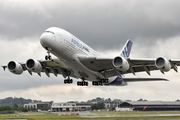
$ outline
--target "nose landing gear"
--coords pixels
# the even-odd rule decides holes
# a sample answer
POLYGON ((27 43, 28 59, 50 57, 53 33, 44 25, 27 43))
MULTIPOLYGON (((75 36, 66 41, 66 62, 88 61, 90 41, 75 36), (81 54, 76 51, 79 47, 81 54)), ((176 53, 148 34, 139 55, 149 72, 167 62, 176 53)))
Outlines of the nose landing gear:
POLYGON ((48 55, 45 56, 45 60, 51 60, 52 59, 50 53, 52 49, 48 47, 47 50, 48 55))

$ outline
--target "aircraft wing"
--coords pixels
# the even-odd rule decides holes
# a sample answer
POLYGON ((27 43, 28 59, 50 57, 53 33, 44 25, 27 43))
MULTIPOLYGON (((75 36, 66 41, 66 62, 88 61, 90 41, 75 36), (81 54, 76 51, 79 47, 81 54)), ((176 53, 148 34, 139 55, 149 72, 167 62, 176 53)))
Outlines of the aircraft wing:
POLYGON ((88 56, 84 56, 80 55, 82 56, 78 56, 80 62, 89 69, 93 71, 97 71, 99 72, 112 69, 112 62, 113 58, 100 57, 90 56, 86 57, 88 56))
MULTIPOLYGON (((82 56, 78 56, 80 62, 89 69, 95 71, 102 72, 106 72, 107 76, 107 77, 123 74, 131 73, 135 74, 137 72, 141 72, 145 71, 146 72, 150 75, 150 71, 156 70, 160 70, 156 67, 155 63, 156 59, 146 59, 128 58, 126 59, 130 66, 130 69, 126 71, 121 71, 114 68, 112 63, 114 58, 102 57, 88 56, 90 57, 82 56)), ((180 60, 169 60, 170 63, 172 67, 170 68, 173 69, 176 71, 177 71, 177 67, 175 67, 180 65, 180 60)), ((161 72, 163 72, 162 70, 161 72)))
MULTIPOLYGON (((73 73, 74 72, 72 72, 64 65, 62 61, 57 58, 50 60, 41 60, 37 61, 41 64, 42 68, 42 71, 40 72, 44 72, 48 77, 50 77, 50 73, 53 73, 56 77, 59 73, 60 74, 65 78, 69 75, 72 77, 77 78, 73 73)), ((22 67, 24 72, 25 71, 27 70, 32 76, 32 71, 28 70, 26 67, 25 63, 19 63, 22 67)), ((7 67, 7 65, 6 65, 1 66, 4 68, 4 71, 7 67)), ((37 74, 41 76, 41 73, 39 73, 37 74)))
POLYGON ((57 58, 57 59, 48 60, 40 61, 39 61, 41 64, 43 68, 43 71, 41 72, 45 72, 48 77, 49 77, 49 73, 53 73, 56 77, 59 73, 60 74, 65 78, 69 75, 72 77, 77 78, 73 73, 73 72, 68 69, 63 63, 62 61, 57 58))

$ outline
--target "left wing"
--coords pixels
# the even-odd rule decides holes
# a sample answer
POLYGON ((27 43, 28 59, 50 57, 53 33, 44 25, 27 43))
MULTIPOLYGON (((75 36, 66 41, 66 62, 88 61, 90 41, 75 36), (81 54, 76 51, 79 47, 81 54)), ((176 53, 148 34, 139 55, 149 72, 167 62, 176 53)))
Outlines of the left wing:
MULTIPOLYGON (((160 57, 156 59, 139 59, 131 58, 127 59, 132 68, 133 70, 134 68, 134 72, 139 72, 146 71, 148 75, 149 74, 150 76, 150 71, 156 70, 160 70, 162 73, 167 72, 171 69, 174 69, 177 73, 178 71, 177 65, 178 66, 180 66, 180 60, 174 60, 168 59, 161 57, 160 57)), ((129 72, 132 72, 133 73, 131 69, 129 72)))
POLYGON ((111 58, 101 57, 89 56, 87 59, 87 56, 78 56, 80 62, 89 69, 93 71, 101 72, 105 72, 107 77, 116 76, 114 75, 119 75, 123 74, 132 73, 135 75, 136 72, 141 72, 145 71, 146 73, 150 75, 150 71, 156 70, 160 70, 163 73, 169 71, 170 69, 174 69, 177 73, 177 66, 180 66, 180 60, 172 60, 170 59, 168 60, 162 57, 160 57, 156 59, 145 59, 129 58, 125 58, 118 56, 121 60, 125 61, 124 63, 122 62, 120 66, 114 66, 115 64, 113 63, 116 57, 115 58, 111 58), (130 67, 126 70, 121 70, 121 69, 123 66, 123 64, 128 64, 129 66, 130 67))

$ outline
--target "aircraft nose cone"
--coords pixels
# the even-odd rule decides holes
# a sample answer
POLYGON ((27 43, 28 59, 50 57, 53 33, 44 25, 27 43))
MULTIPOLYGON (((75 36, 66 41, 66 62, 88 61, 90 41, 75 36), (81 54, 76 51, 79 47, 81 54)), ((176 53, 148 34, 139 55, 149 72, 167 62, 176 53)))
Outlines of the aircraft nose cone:
POLYGON ((55 35, 48 33, 43 33, 40 37, 40 42, 41 44, 44 48, 49 47, 50 47, 50 43, 53 39, 54 37, 53 36, 55 35))

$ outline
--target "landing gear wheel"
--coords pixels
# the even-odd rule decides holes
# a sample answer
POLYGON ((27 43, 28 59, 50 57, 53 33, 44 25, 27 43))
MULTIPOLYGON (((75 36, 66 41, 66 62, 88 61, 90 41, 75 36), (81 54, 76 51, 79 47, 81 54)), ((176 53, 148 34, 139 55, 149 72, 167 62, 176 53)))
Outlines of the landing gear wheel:
POLYGON ((77 84, 79 86, 88 86, 88 82, 84 81, 78 81, 77 84))
POLYGON ((45 56, 45 60, 48 60, 48 56, 45 56))
POLYGON ((46 47, 48 55, 45 56, 45 60, 51 60, 51 55, 50 54, 52 49, 48 47, 47 49, 46 47))
POLYGON ((73 83, 73 81, 74 80, 70 79, 70 83, 73 83))
POLYGON ((92 84, 94 86, 99 86, 99 85, 103 86, 103 82, 101 81, 93 81, 92 84))
POLYGON ((64 84, 68 83, 69 84, 73 83, 73 80, 69 78, 64 80, 64 84))
POLYGON ((48 59, 51 60, 51 56, 48 56, 48 59))
POLYGON ((64 84, 68 83, 67 82, 67 80, 64 80, 64 84))
POLYGON ((107 78, 105 83, 108 83, 109 82, 107 78))

